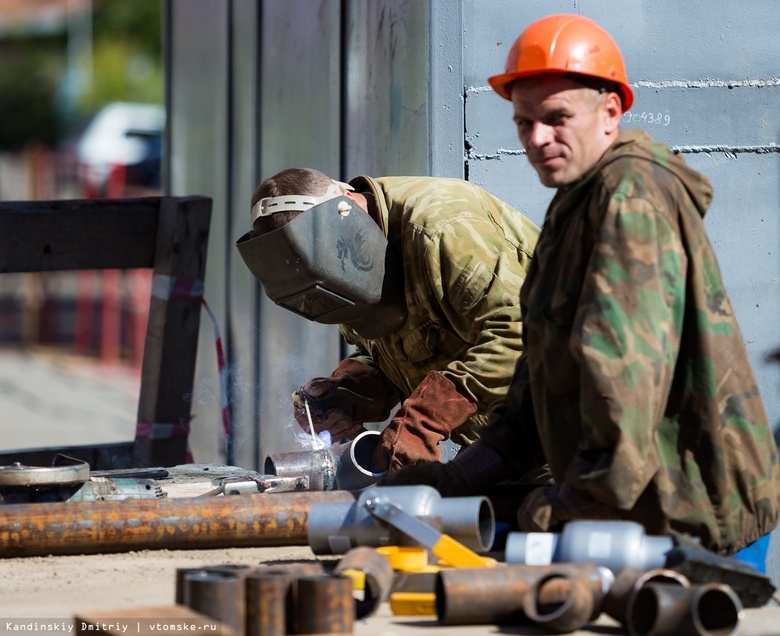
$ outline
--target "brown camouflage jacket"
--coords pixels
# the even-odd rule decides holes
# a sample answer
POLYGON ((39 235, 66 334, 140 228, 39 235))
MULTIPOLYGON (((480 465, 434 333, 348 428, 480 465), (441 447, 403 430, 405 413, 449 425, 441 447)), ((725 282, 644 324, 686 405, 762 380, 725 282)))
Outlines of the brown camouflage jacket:
POLYGON ((681 157, 639 131, 624 132, 592 171, 570 187, 559 190, 551 203, 521 297, 524 320, 524 350, 507 400, 495 410, 482 439, 499 450, 519 475, 547 459, 556 483, 563 481, 618 510, 621 517, 643 523, 651 535, 679 531, 701 537, 704 547, 731 554, 772 530, 777 523, 780 486, 777 450, 740 332, 714 254, 702 223, 713 196, 709 180, 687 166, 681 157))
POLYGON ((517 211, 477 186, 463 180, 423 177, 390 177, 374 179, 363 175, 351 181, 358 191, 373 193, 381 212, 380 224, 403 263, 407 316, 400 328, 384 337, 368 340, 342 325, 339 330, 357 350, 354 358, 379 368, 398 391, 388 399, 388 408, 407 398, 430 371, 438 371, 455 384, 459 392, 477 405, 477 414, 453 432, 452 439, 461 444, 471 443, 478 435, 475 429, 485 424, 489 412, 506 394, 516 362, 521 352, 521 321, 519 294, 540 229, 517 211))

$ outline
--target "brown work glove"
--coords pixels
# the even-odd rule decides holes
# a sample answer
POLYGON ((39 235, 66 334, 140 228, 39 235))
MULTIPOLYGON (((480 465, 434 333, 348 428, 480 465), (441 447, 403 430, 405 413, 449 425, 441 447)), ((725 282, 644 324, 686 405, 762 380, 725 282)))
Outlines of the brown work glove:
POLYGON ((619 520, 620 516, 617 510, 593 498, 589 493, 575 488, 564 482, 563 484, 543 486, 532 491, 525 499, 518 512, 518 523, 520 531, 533 532, 545 532, 557 530, 565 522, 580 519, 619 520))
POLYGON ((508 474, 503 460, 496 450, 480 441, 462 450, 451 462, 421 462, 403 467, 389 474, 378 481, 377 486, 427 485, 434 487, 444 497, 469 496, 507 478, 508 474))
POLYGON ((353 435, 360 431, 364 422, 380 419, 385 407, 386 394, 384 377, 378 369, 351 358, 343 360, 329 377, 315 377, 293 394, 293 415, 303 430, 309 432, 309 422, 306 411, 305 402, 309 407, 316 434, 328 430, 334 443, 344 437, 353 435))
POLYGON ((386 470, 393 471, 407 465, 422 461, 441 461, 439 442, 449 438, 451 431, 465 422, 476 413, 476 405, 459 393, 453 383, 440 373, 433 371, 428 373, 422 382, 406 400, 382 433, 373 457, 374 467, 379 471, 386 470))

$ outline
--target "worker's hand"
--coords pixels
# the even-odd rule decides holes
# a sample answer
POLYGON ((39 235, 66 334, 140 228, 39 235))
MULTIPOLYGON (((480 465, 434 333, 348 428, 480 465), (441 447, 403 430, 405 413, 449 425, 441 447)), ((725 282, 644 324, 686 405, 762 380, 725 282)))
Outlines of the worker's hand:
POLYGON ((385 400, 384 380, 378 369, 349 358, 341 362, 331 376, 313 378, 293 394, 293 413, 294 417, 303 430, 309 432, 310 427, 306 407, 307 403, 316 434, 328 430, 333 442, 358 433, 361 429, 364 422, 376 419, 383 412, 385 400))
POLYGON ((451 431, 465 422, 476 413, 476 405, 459 393, 453 383, 440 373, 432 371, 428 373, 424 380, 404 403, 388 425, 383 431, 373 456, 374 468, 379 472, 384 470, 395 471, 403 466, 423 461, 441 461, 439 442, 449 438, 451 431))
POLYGON ((598 501, 586 492, 572 487, 566 482, 562 484, 543 486, 534 490, 526 496, 518 512, 518 524, 521 531, 530 532, 545 532, 557 530, 565 522, 577 519, 591 519, 614 520, 620 519, 618 510, 598 501))
POLYGON ((472 495, 472 489, 455 465, 451 462, 445 463, 434 461, 432 462, 421 462, 403 467, 389 474, 378 481, 376 486, 393 486, 424 485, 433 486, 443 497, 464 496, 472 495))

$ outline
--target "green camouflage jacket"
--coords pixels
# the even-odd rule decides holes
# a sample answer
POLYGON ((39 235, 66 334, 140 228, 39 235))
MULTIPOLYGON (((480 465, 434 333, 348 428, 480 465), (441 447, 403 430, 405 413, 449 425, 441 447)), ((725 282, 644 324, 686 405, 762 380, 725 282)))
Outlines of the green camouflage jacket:
POLYGON ((563 481, 618 510, 621 517, 642 523, 652 535, 676 530, 701 537, 704 547, 731 554, 772 530, 777 522, 780 491, 777 450, 740 332, 714 254, 702 223, 713 196, 708 179, 688 167, 681 157, 639 131, 624 132, 592 171, 570 187, 559 190, 551 203, 521 297, 524 320, 524 353, 518 364, 507 401, 495 410, 482 438, 499 451, 518 475, 547 460, 556 483, 563 481))
POLYGON ((516 362, 521 352, 521 317, 518 297, 540 229, 517 211, 478 187, 463 180, 422 177, 390 177, 374 179, 362 175, 350 182, 359 191, 373 193, 380 209, 380 224, 403 263, 407 316, 401 327, 384 337, 368 340, 343 325, 339 327, 346 340, 357 347, 355 358, 379 368, 398 391, 388 399, 388 409, 409 396, 430 371, 438 371, 455 384, 459 392, 477 405, 477 414, 453 432, 452 439, 461 445, 473 442, 479 434, 473 429, 486 423, 488 413, 506 394, 516 362))

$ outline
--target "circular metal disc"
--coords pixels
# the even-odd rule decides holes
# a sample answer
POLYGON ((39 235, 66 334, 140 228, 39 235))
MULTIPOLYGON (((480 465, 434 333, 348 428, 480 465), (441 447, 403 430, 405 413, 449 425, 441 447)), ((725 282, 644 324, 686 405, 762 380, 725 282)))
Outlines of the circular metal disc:
POLYGON ((89 477, 89 465, 85 463, 65 466, 41 467, 27 466, 17 462, 6 466, 0 466, 0 486, 60 486, 80 484, 86 482, 89 477))

